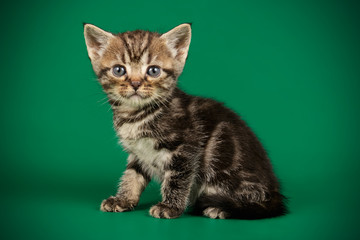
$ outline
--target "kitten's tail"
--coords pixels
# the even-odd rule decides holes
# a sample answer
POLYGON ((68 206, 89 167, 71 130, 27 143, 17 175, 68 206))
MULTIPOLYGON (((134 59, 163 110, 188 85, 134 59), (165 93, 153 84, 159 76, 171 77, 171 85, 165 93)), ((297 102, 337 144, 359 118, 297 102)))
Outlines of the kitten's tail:
POLYGON ((288 213, 288 210, 285 203, 288 199, 279 193, 273 193, 271 200, 265 202, 257 203, 247 203, 241 202, 240 204, 231 199, 216 195, 206 196, 200 196, 195 204, 193 208, 193 214, 198 215, 203 215, 205 210, 209 208, 216 208, 220 210, 225 218, 234 219, 254 219, 271 218, 284 215, 288 213))

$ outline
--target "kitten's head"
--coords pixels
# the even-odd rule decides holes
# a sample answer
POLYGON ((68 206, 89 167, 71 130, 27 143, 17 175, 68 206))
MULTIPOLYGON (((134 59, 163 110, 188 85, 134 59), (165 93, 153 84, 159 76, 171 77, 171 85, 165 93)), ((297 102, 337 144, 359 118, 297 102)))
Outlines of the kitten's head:
POLYGON ((139 107, 156 102, 160 102, 170 95, 175 88, 177 79, 183 69, 187 57, 191 36, 191 29, 190 24, 181 24, 168 32, 163 34, 139 30, 117 34, 113 34, 105 31, 91 24, 84 24, 84 33, 89 57, 91 61, 93 68, 110 100, 135 107, 139 107))

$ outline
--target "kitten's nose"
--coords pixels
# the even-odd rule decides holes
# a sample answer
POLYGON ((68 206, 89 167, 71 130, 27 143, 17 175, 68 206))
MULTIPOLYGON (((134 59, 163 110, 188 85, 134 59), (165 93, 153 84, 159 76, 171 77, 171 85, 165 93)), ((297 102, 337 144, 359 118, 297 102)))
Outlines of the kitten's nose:
POLYGON ((136 91, 139 87, 141 85, 141 81, 131 81, 131 85, 134 89, 136 91))

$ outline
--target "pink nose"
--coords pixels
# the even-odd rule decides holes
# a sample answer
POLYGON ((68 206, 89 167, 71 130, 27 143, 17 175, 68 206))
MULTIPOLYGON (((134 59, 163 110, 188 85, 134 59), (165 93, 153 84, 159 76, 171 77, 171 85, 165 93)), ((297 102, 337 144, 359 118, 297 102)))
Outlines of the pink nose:
POLYGON ((136 91, 139 87, 141 84, 141 82, 139 81, 131 81, 131 85, 134 89, 136 91))

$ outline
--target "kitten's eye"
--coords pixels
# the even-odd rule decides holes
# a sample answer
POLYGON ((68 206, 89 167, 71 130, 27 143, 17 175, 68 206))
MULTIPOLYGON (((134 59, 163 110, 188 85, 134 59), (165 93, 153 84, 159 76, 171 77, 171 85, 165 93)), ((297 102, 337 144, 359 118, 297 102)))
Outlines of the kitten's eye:
POLYGON ((120 77, 126 74, 126 70, 124 66, 119 65, 115 65, 113 68, 113 73, 116 77, 120 77))
POLYGON ((150 66, 147 71, 147 74, 152 77, 158 77, 160 74, 160 68, 156 66, 150 66))

